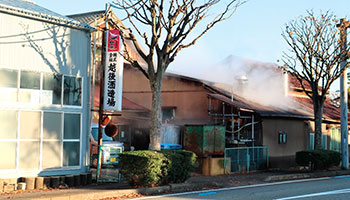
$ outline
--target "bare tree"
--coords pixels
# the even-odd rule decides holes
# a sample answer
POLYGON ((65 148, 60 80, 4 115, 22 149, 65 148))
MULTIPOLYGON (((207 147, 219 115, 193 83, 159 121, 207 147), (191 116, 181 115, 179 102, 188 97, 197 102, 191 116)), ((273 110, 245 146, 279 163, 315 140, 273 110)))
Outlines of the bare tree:
POLYGON ((115 0, 113 4, 123 9, 127 15, 128 19, 136 33, 143 39, 147 49, 145 51, 137 40, 132 30, 121 27, 124 46, 126 46, 127 41, 130 41, 141 59, 136 59, 132 54, 128 48, 125 48, 125 59, 130 62, 132 66, 140 70, 149 81, 152 94, 152 113, 150 135, 150 149, 155 150, 160 150, 160 135, 162 119, 161 102, 161 97, 162 79, 165 72, 169 65, 175 58, 182 49, 195 45, 198 39, 204 35, 218 23, 230 18, 235 11, 243 2, 236 0, 231 0, 227 1, 221 0, 205 0, 201 1, 189 0, 171 0, 167 1, 161 0, 115 0), (211 10, 217 7, 224 9, 218 14, 212 15, 211 10), (205 25, 200 32, 196 34, 192 34, 194 29, 201 28, 201 24, 205 25), (141 30, 149 30, 149 33, 144 32, 141 30))
POLYGON ((283 60, 285 64, 285 69, 294 75, 298 80, 307 96, 312 99, 314 111, 315 133, 315 149, 321 149, 322 147, 321 139, 322 133, 322 118, 325 99, 329 89, 332 83, 341 76, 343 69, 340 68, 340 62, 346 58, 346 54, 349 50, 349 46, 347 49, 341 50, 341 44, 339 34, 339 30, 335 27, 338 21, 332 13, 327 12, 316 17, 312 11, 308 11, 308 16, 304 17, 301 17, 286 24, 285 31, 281 34, 291 49, 289 53, 284 52, 283 60), (311 87, 311 92, 306 88, 311 87))

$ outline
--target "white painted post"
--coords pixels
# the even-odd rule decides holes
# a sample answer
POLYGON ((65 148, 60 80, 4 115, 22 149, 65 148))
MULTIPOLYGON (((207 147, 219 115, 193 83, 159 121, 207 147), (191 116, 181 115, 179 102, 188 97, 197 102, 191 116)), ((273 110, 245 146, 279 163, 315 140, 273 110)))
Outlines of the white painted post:
POLYGON ((344 70, 340 78, 340 88, 341 110, 341 140, 342 162, 342 168, 345 169, 349 169, 348 143, 348 103, 347 80, 346 65, 347 61, 345 60, 343 56, 347 57, 347 52, 342 52, 346 50, 346 48, 347 28, 349 27, 349 22, 345 19, 341 19, 341 21, 338 27, 340 31, 341 48, 340 49, 342 54, 343 54, 341 63, 340 64, 341 69, 345 69, 344 70))

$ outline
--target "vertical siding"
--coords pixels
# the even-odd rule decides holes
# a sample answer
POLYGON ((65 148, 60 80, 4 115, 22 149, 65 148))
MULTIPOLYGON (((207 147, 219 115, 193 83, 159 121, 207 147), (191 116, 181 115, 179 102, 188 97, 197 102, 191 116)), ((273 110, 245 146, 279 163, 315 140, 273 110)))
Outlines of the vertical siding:
POLYGON ((89 35, 85 32, 78 30, 20 17, 2 13, 0 13, 0 67, 5 68, 22 69, 45 72, 55 72, 65 74, 81 76, 87 76, 87 67, 89 63, 89 54, 87 54, 86 49, 90 48, 89 39, 89 35))

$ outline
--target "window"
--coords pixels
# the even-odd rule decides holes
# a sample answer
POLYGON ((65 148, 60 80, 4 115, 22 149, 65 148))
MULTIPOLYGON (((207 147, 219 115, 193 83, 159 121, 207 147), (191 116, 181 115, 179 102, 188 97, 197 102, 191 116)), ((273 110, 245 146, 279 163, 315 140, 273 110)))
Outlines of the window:
POLYGON ((40 168, 40 149, 41 127, 41 112, 37 111, 20 111, 20 125, 19 155, 19 169, 24 170, 34 170, 40 168))
POLYGON ((42 99, 42 103, 45 104, 61 104, 61 100, 62 82, 62 75, 56 74, 44 74, 43 77, 43 82, 42 99))
POLYGON ((175 117, 175 113, 176 107, 163 107, 162 110, 162 117, 163 121, 168 121, 174 118, 175 117))
POLYGON ((0 162, 0 169, 38 170, 65 167, 74 167, 80 165, 81 113, 72 113, 41 111, 19 111, 17 115, 17 111, 7 110, 9 111, 0 111, 0 120, 4 123, 4 126, 0 126, 0 157, 2 162, 0 162), (17 135, 17 123, 19 123, 19 131, 17 135), (5 124, 6 120, 10 123, 5 124))
POLYGON ((31 103, 38 104, 40 99, 40 73, 34 72, 21 71, 20 74, 20 102, 31 103))
POLYGON ((314 133, 310 133, 309 136, 309 148, 307 149, 312 150, 314 149, 314 140, 315 136, 314 138, 314 133))
POLYGON ((82 77, 67 76, 59 74, 54 74, 44 73, 25 71, 18 71, 6 69, 0 69, 0 91, 2 95, 0 95, 0 103, 17 102, 18 96, 18 90, 19 92, 19 102, 25 103, 26 105, 31 104, 58 105, 62 106, 66 105, 71 106, 81 106, 82 104, 81 100, 82 96, 82 77), (20 77, 19 86, 17 84, 18 76, 20 77))
POLYGON ((62 161, 61 157, 62 149, 62 141, 45 141, 44 139, 43 143, 42 158, 43 156, 42 163, 42 169, 58 168, 61 167, 61 163, 62 161))
POLYGON ((62 151, 62 113, 56 112, 44 112, 43 115, 43 143, 42 158, 43 156, 42 163, 42 168, 44 169, 61 167, 62 157, 61 159, 62 151))
POLYGON ((35 111, 21 111, 20 114, 20 139, 27 139, 34 140, 38 140, 40 139, 41 127, 41 112, 35 111))
POLYGON ((20 80, 21 80, 20 84, 20 88, 31 89, 35 89, 39 90, 40 88, 40 73, 36 72, 21 71, 21 73, 20 80))
POLYGON ((4 69, 0 69, 0 102, 17 102, 17 85, 18 75, 17 77, 18 72, 13 70, 4 69))
POLYGON ((64 79, 64 105, 68 105, 79 106, 81 105, 81 94, 82 90, 81 86, 82 82, 81 78, 65 76, 64 79))
POLYGON ((278 143, 281 144, 286 144, 287 142, 287 133, 282 131, 280 131, 278 135, 279 139, 278 137, 278 143))
POLYGON ((16 139, 17 137, 17 111, 9 110, 1 110, 0 113, 0 139, 16 139))
POLYGON ((322 134, 322 149, 323 149, 327 150, 327 134, 322 134))
POLYGON ((79 167, 81 158, 80 146, 81 138, 82 92, 82 78, 54 73, 47 73, 5 69, 0 69, 0 103, 2 108, 6 108, 6 110, 0 110, 0 170, 36 170, 55 169, 64 167, 69 169, 79 167))
MULTIPOLYGON (((311 150, 315 149, 314 148, 315 142, 315 135, 314 133, 310 133, 309 136, 309 145, 308 149, 311 150)), ((322 134, 321 140, 322 148, 323 149, 327 149, 327 134, 322 134)))
POLYGON ((1 160, 0 165, 0 169, 15 169, 16 167, 16 151, 17 143, 14 141, 0 141, 0 154, 1 160))
POLYGON ((0 165, 0 169, 15 169, 16 167, 16 157, 17 141, 16 143, 17 137, 17 111, 7 110, 4 110, 0 111, 0 156, 1 160, 0 165))
POLYGON ((63 151, 63 166, 75 166, 79 165, 80 151, 79 139, 80 137, 80 125, 81 119, 80 114, 76 114, 66 113, 64 115, 64 130, 63 151))
POLYGON ((79 150, 80 150, 79 146, 79 142, 64 142, 63 149, 63 166, 78 166, 79 164, 79 150))
POLYGON ((48 139, 55 140, 62 140, 62 114, 57 112, 44 112, 43 119, 43 139, 48 140, 48 139))
POLYGON ((79 139, 80 137, 80 115, 78 114, 64 114, 64 139, 79 139))
POLYGON ((332 150, 336 151, 341 152, 341 133, 340 128, 331 128, 330 145, 330 150, 332 150))
POLYGON ((36 170, 40 168, 40 142, 38 141, 20 141, 19 144, 19 169, 24 170, 36 170))

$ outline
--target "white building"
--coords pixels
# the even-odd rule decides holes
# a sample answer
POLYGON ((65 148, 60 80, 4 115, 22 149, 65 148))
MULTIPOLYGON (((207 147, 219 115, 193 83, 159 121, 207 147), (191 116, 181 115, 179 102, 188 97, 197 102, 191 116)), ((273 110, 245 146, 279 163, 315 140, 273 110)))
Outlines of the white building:
POLYGON ((31 176, 41 176, 82 173, 87 171, 88 165, 90 99, 90 69, 91 45, 90 37, 91 27, 43 8, 29 1, 15 0, 0 0, 0 178, 31 176))

